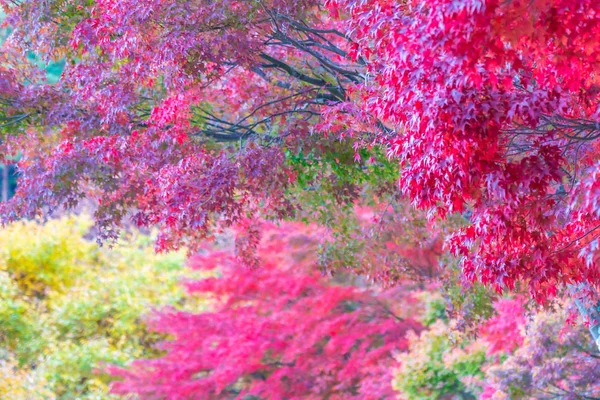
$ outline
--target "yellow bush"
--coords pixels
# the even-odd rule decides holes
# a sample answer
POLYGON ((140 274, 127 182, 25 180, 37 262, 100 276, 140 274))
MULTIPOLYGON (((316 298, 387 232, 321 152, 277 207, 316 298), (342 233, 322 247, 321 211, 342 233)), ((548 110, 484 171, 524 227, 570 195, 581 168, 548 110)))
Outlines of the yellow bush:
POLYGON ((50 291, 61 291, 70 287, 85 268, 87 263, 92 262, 95 249, 93 243, 82 238, 91 226, 91 220, 85 217, 73 218, 64 218, 49 221, 44 225, 34 222, 18 222, 0 231, 0 269, 8 272, 26 294, 38 297, 43 297, 50 291))
POLYGON ((107 387, 111 377, 98 372, 104 363, 124 364, 136 358, 153 356, 152 344, 161 338, 145 329, 144 317, 154 309, 169 306, 195 308, 200 305, 185 297, 179 282, 184 274, 184 252, 155 255, 150 236, 132 233, 111 249, 98 247, 93 240, 84 238, 92 224, 89 218, 82 216, 52 220, 44 224, 32 222, 20 222, 0 230, 0 348, 12 358, 0 356, 0 374, 6 371, 6 378, 0 377, 0 398, 21 399, 108 399, 107 387), (28 393, 23 398, 19 393, 28 393))

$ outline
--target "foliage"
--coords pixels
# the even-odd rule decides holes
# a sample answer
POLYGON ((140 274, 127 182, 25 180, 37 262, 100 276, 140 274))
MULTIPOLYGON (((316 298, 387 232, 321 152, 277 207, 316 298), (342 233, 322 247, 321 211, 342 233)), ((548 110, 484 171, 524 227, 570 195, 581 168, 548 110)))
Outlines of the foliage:
MULTIPOLYGON (((482 394, 486 381, 486 372, 489 365, 494 361, 487 356, 486 348, 490 346, 489 342, 467 335, 465 331, 457 329, 461 319, 449 319, 446 311, 447 303, 440 293, 429 289, 413 295, 418 298, 422 309, 417 311, 418 318, 428 329, 417 335, 412 332, 409 336, 409 351, 396 357, 401 366, 395 370, 394 386, 399 392, 401 398, 412 399, 473 399, 482 394)), ((502 299, 494 305, 502 304, 502 299)))
POLYGON ((522 345, 524 336, 522 330, 526 326, 525 311, 523 305, 523 299, 519 296, 512 299, 503 298, 496 301, 494 305, 497 314, 486 320, 480 330, 482 337, 489 343, 488 354, 505 353, 511 353, 522 345))
MULTIPOLYGON (((452 235, 451 250, 460 257, 464 277, 505 290, 525 281, 532 297, 544 302, 567 283, 597 284, 594 253, 596 248, 596 73, 598 54, 594 47, 599 12, 595 1, 550 0, 530 3, 474 0, 457 4, 451 0, 391 2, 326 1, 327 14, 319 2, 276 0, 232 3, 161 1, 90 2, 86 0, 52 1, 39 8, 38 1, 2 2, 11 32, 3 47, 2 89, 6 154, 23 153, 21 185, 14 200, 3 208, 4 220, 33 215, 44 207, 73 206, 84 196, 99 199, 96 220, 103 238, 113 238, 128 210, 135 210, 134 221, 141 226, 160 225, 159 250, 197 243, 216 229, 250 215, 281 217, 290 214, 289 185, 306 186, 314 173, 303 161, 321 153, 332 137, 350 139, 357 159, 381 144, 400 164, 400 187, 413 204, 442 219, 453 213, 468 213, 468 223, 452 235), (43 84, 37 77, 43 72, 19 56, 31 49, 45 61, 67 60, 63 75, 55 85, 43 84), (286 162, 286 151, 293 164, 304 164, 297 176, 286 162), (306 140, 315 127, 324 140, 306 140)), ((322 175, 320 186, 346 202, 351 201, 362 178, 340 171, 322 175)), ((336 163, 325 163, 334 170, 349 159, 347 151, 338 151, 336 163)))
POLYGON ((48 1, 41 7, 35 0, 16 3, 1 1, 7 15, 5 22, 12 30, 2 49, 3 63, 2 75, 4 152, 8 155, 23 153, 19 166, 23 176, 13 202, 3 206, 3 220, 35 215, 42 207, 75 206, 83 196, 98 199, 96 219, 101 239, 114 238, 128 210, 135 209, 134 221, 141 226, 160 226, 161 232, 157 245, 163 251, 187 244, 193 247, 213 230, 251 214, 280 217, 290 213, 290 200, 284 197, 293 174, 284 164, 283 144, 295 154, 323 102, 343 96, 326 72, 313 72, 288 45, 264 44, 259 37, 295 31, 293 37, 277 40, 295 41, 299 35, 326 36, 335 41, 336 34, 309 32, 294 22, 296 18, 328 20, 312 0, 304 2, 275 0, 264 4, 252 2, 223 3, 203 2, 181 6, 179 1, 90 2, 86 0, 48 1), (66 60, 62 78, 52 86, 38 79, 43 72, 20 56, 31 49, 44 61, 66 60), (270 19, 289 20, 287 29, 274 31, 270 19), (321 88, 309 87, 310 83, 325 86, 321 88), (225 143, 215 147, 214 141, 225 143))
POLYGON ((464 343, 462 347, 455 344, 456 340, 452 339, 453 333, 446 323, 438 320, 426 331, 417 336, 413 334, 409 338, 409 352, 403 354, 398 357, 401 366, 396 373, 395 386, 407 399, 475 399, 482 389, 483 375, 482 367, 486 361, 485 347, 482 342, 464 343))
POLYGON ((532 296, 541 302, 554 296, 565 283, 582 282, 593 286, 599 282, 595 262, 597 215, 595 182, 597 163, 597 71, 600 54, 594 46, 598 28, 599 4, 594 1, 551 0, 534 2, 485 0, 457 2, 449 0, 392 2, 379 0, 376 6, 361 0, 328 1, 331 11, 347 22, 346 29, 356 41, 353 51, 354 59, 365 59, 371 80, 355 85, 355 95, 327 112, 328 118, 322 125, 323 130, 343 130, 347 136, 363 137, 364 125, 371 122, 373 134, 365 142, 385 140, 391 156, 397 157, 401 165, 400 187, 415 205, 443 218, 448 214, 468 212, 470 224, 456 232, 450 242, 453 251, 462 258, 462 268, 467 280, 478 280, 499 290, 513 289, 518 281, 525 282, 532 296), (378 129, 371 121, 382 124, 388 129, 378 129))
POLYGON ((0 379, 0 396, 3 398, 19 400, 23 399, 42 400, 55 398, 52 393, 47 387, 47 382, 35 371, 28 371, 19 367, 18 363, 8 357, 4 357, 0 362, 0 372, 2 379, 0 379))
MULTIPOLYGON (((142 228, 158 227, 157 250, 166 251, 183 247, 202 252, 223 276, 189 285, 193 294, 217 294, 211 312, 162 312, 155 323, 160 332, 174 334, 163 357, 137 363, 116 390, 141 394, 231 396, 247 392, 263 396, 295 394, 311 397, 391 396, 388 374, 393 350, 406 349, 404 332, 414 324, 385 313, 410 298, 404 291, 441 286, 447 303, 444 314, 439 302, 419 318, 432 329, 410 340, 411 355, 398 370, 397 385, 410 396, 476 395, 483 370, 506 356, 515 370, 496 383, 511 396, 538 395, 554 384, 566 397, 594 391, 590 369, 594 362, 576 351, 576 341, 558 345, 535 341, 558 325, 540 322, 523 337, 525 318, 521 298, 497 300, 489 291, 526 293, 540 304, 568 294, 577 298, 595 336, 600 335, 597 301, 600 278, 597 257, 600 236, 598 174, 600 2, 592 0, 408 0, 404 1, 326 0, 197 1, 175 0, 1 0, 7 37, 0 50, 0 164, 18 162, 20 177, 15 198, 0 205, 0 221, 6 223, 76 206, 84 199, 95 201, 94 216, 99 241, 115 240, 128 219, 142 228), (318 262, 285 261, 286 245, 276 239, 265 249, 262 219, 295 221, 286 226, 299 230, 298 220, 322 225, 318 262), (455 326, 461 329, 478 327, 491 348, 485 356, 469 337, 456 348, 441 332, 455 326), (233 226, 240 227, 231 256, 202 248, 205 241, 233 226), (525 367, 530 356, 543 362, 541 379, 530 379, 525 367), (568 356, 560 372, 542 372, 555 363, 555 350, 568 356), (46 64, 52 64, 63 73, 50 83, 46 64), (216 340, 192 336, 190 326, 216 340), (394 347, 387 339, 396 333, 401 338, 394 347), (402 292, 394 300, 384 287, 402 292), (344 328, 332 336, 329 328, 337 324, 344 328)), ((0 283, 6 287, 0 312, 6 345, 21 365, 31 364, 43 349, 54 348, 46 361, 48 385, 66 396, 96 391, 96 383, 74 379, 66 371, 69 364, 87 372, 99 357, 119 363, 144 355, 156 338, 136 323, 149 304, 174 304, 181 298, 172 285, 176 269, 166 268, 164 292, 155 287, 161 268, 126 272, 125 264, 159 265, 158 259, 135 255, 126 262, 111 260, 77 233, 81 247, 70 247, 67 237, 48 243, 42 234, 35 237, 32 256, 19 244, 7 246, 0 283)), ((92 378, 102 388, 109 377, 92 378)))
POLYGON ((554 312, 548 311, 537 313, 530 324, 523 344, 502 363, 490 368, 488 381, 487 398, 502 399, 506 398, 567 399, 576 399, 597 398, 600 394, 599 358, 598 351, 593 342, 589 340, 589 335, 583 324, 575 325, 566 323, 567 313, 564 308, 554 312))
MULTIPOLYGON (((494 399, 577 399, 596 398, 599 393, 598 360, 600 356, 593 342, 589 338, 584 324, 567 320, 574 306, 568 302, 555 304, 555 308, 525 314, 523 297, 517 296, 513 298, 501 298, 494 302, 495 315, 479 326, 480 337, 473 338, 455 329, 455 319, 447 323, 439 319, 419 335, 409 334, 409 351, 399 356, 400 366, 396 371, 394 383, 401 395, 409 399, 467 399, 471 398, 494 399)), ((438 302, 434 297, 424 291, 425 305, 438 302)), ((425 312, 423 318, 429 318, 425 312)))
POLYGON ((387 158, 380 147, 369 149, 358 149, 358 160, 352 141, 335 139, 325 140, 321 138, 317 139, 313 137, 305 139, 295 154, 291 149, 286 149, 286 160, 295 174, 295 185, 290 188, 294 196, 298 198, 299 206, 305 209, 323 209, 318 213, 317 221, 326 226, 333 212, 333 207, 352 209, 355 201, 360 199, 366 201, 368 205, 373 205, 378 201, 362 194, 366 191, 378 197, 391 194, 394 190, 395 183, 398 178, 398 169, 397 164, 387 158))
POLYGON ((137 358, 155 354, 151 347, 160 337, 147 331, 143 319, 152 307, 171 304, 194 309, 200 305, 196 302, 183 303, 183 291, 177 286, 182 273, 183 255, 176 253, 160 256, 153 253, 151 237, 135 235, 111 249, 102 250, 85 236, 92 224, 88 217, 64 217, 42 224, 31 222, 15 223, 0 230, 0 240, 3 244, 0 255, 0 345, 3 350, 2 367, 7 373, 0 389, 6 391, 7 398, 23 399, 36 398, 108 398, 108 385, 111 377, 94 372, 106 362, 123 364, 137 358))
POLYGON ((394 314, 392 300, 401 300, 401 296, 356 287, 327 283, 315 269, 314 251, 315 239, 308 234, 310 227, 288 224, 276 229, 271 227, 258 248, 260 264, 252 271, 225 251, 211 251, 191 261, 195 268, 211 270, 218 268, 219 276, 187 284, 191 293, 204 295, 215 300, 214 307, 206 313, 165 312, 158 314, 153 324, 153 328, 174 338, 160 345, 167 355, 157 359, 135 361, 132 370, 113 370, 125 380, 113 386, 117 393, 135 393, 144 398, 281 398, 342 399, 387 398, 393 396, 390 367, 394 363, 393 354, 406 348, 405 334, 410 330, 419 330, 420 325, 412 319, 404 319, 394 314))
POLYGON ((74 280, 83 273, 86 266, 82 260, 88 258, 94 247, 92 243, 87 241, 83 238, 90 225, 84 220, 63 220, 52 220, 41 227, 34 222, 26 222, 15 224, 8 228, 0 231, 0 239, 3 245, 1 256, 3 270, 9 272, 14 280, 25 295, 43 298, 51 291, 63 292, 73 285, 74 280))

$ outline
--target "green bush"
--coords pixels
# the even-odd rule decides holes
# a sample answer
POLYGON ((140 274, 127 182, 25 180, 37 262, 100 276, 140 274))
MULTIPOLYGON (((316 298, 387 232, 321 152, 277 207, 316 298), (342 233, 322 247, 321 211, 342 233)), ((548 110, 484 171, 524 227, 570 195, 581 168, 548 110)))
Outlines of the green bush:
POLYGON ((470 343, 461 340, 453 341, 452 337, 453 333, 445 322, 438 320, 419 336, 412 334, 409 338, 409 352, 398 356, 401 367, 396 371, 395 387, 402 393, 403 397, 412 400, 432 400, 444 398, 453 399, 476 399, 482 389, 483 367, 486 360, 485 345, 479 341, 470 343))

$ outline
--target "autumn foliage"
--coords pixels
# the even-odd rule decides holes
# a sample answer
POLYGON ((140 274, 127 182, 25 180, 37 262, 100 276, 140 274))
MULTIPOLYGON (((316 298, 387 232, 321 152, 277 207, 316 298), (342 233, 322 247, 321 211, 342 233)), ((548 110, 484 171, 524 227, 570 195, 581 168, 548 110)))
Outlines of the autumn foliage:
POLYGON ((359 399, 393 397, 391 366, 395 364, 394 354, 407 348, 406 332, 420 332, 420 324, 411 318, 403 318, 395 314, 397 301, 411 301, 404 292, 381 293, 346 285, 327 283, 316 269, 310 246, 316 240, 304 232, 307 227, 288 225, 269 231, 258 249, 259 264, 253 271, 230 253, 214 251, 190 259, 191 267, 205 271, 214 271, 219 275, 186 284, 190 293, 211 300, 213 306, 210 312, 198 314, 165 311, 156 316, 151 325, 157 330, 174 338, 160 346, 167 354, 159 359, 135 361, 132 371, 115 371, 126 380, 113 386, 116 393, 136 393, 145 398, 235 398, 249 396, 264 398, 359 399))
MULTIPOLYGON (((593 1, 459 1, 435 1, 382 2, 336 1, 330 3, 334 10, 348 16, 348 27, 356 41, 354 56, 368 59, 368 69, 373 78, 368 84, 358 84, 354 106, 379 118, 395 133, 387 141, 390 155, 398 158, 402 166, 400 186, 416 205, 442 216, 468 210, 470 223, 454 235, 449 242, 454 253, 461 257, 465 277, 511 290, 517 281, 527 281, 531 294, 540 301, 552 296, 563 283, 578 282, 596 284, 598 279, 594 256, 597 218, 591 181, 595 181, 597 128, 596 75, 599 54, 595 49, 597 32, 598 4, 593 1)), ((336 113, 330 113, 330 124, 336 125, 336 113)))
POLYGON ((7 154, 21 154, 22 181, 14 201, 3 210, 4 219, 35 215, 42 207, 73 206, 84 195, 99 199, 96 215, 103 237, 112 237, 130 210, 138 226, 161 225, 159 248, 167 249, 202 239, 214 226, 231 222, 248 213, 282 218, 294 208, 284 189, 296 179, 285 166, 281 149, 300 149, 315 145, 308 133, 354 138, 356 148, 382 143, 401 166, 400 188, 416 206, 427 210, 430 216, 469 212, 469 223, 448 239, 451 250, 460 257, 465 278, 511 290, 518 281, 526 282, 533 297, 542 302, 569 283, 597 284, 596 251, 596 89, 598 5, 593 1, 470 1, 458 3, 448 0, 369 3, 360 1, 237 3, 198 2, 181 7, 174 1, 140 1, 100 1, 94 8, 82 1, 6 4, 6 23, 13 31, 4 46, 2 81, 8 132, 3 145, 7 154), (25 50, 37 51, 43 60, 69 59, 60 81, 54 85, 44 83, 41 71, 18 55, 25 50), (209 146, 207 141, 243 144, 237 149, 209 146))
MULTIPOLYGON (((466 396, 539 395, 551 385, 522 383, 521 393, 504 380, 484 382, 502 357, 509 357, 517 370, 527 364, 528 349, 542 347, 544 363, 559 350, 529 337, 535 331, 553 331, 557 324, 538 322, 527 332, 527 312, 537 322, 536 305, 568 307, 565 298, 572 298, 594 341, 600 345, 598 242, 600 234, 599 138, 600 3, 594 0, 323 0, 197 1, 175 0, 22 0, 0 0, 4 14, 0 63, 0 164, 17 164, 19 178, 15 197, 0 204, 0 222, 39 218, 92 202, 97 241, 110 244, 129 228, 158 229, 157 251, 189 250, 191 266, 215 276, 188 285, 191 297, 211 299, 214 309, 199 314, 162 311, 152 326, 174 338, 164 344, 165 355, 117 372, 124 380, 114 390, 148 396, 375 398, 392 396, 392 380, 405 396, 447 396, 455 389, 466 396), (432 303, 411 300, 419 293, 436 291, 446 302, 435 317, 424 315, 432 303), (462 333, 460 345, 442 338, 445 331, 462 333), (406 332, 419 329, 415 319, 432 328, 420 336, 406 332), (300 257, 291 249, 295 243, 311 249, 300 257), (416 307, 412 320, 399 311, 416 307), (447 378, 439 385, 428 370, 447 378), (232 249, 219 241, 225 237, 236 243, 232 249), (50 74, 58 64, 63 69, 59 78, 50 74)), ((558 372, 547 380, 569 395, 596 390, 572 364, 564 365, 573 387, 558 372)), ((582 368, 588 372, 594 361, 583 356, 582 368)), ((572 342, 560 351, 579 355, 572 342)), ((33 277, 41 286, 49 277, 33 277)))

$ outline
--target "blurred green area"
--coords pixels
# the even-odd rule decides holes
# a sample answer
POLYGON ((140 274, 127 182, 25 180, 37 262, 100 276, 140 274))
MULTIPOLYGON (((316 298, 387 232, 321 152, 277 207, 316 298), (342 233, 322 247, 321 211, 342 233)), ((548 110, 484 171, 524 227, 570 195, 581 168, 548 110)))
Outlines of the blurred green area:
POLYGON ((439 293, 425 291, 417 295, 424 307, 419 319, 428 329, 417 336, 411 332, 408 336, 409 347, 408 352, 397 355, 399 365, 394 374, 393 386, 402 394, 402 398, 410 400, 434 400, 441 399, 468 400, 480 398, 488 359, 486 355, 487 344, 481 340, 469 338, 452 326, 454 321, 448 319, 445 310, 446 302, 439 293))
POLYGON ((200 300, 185 297, 179 282, 188 271, 183 268, 185 256, 183 252, 157 255, 153 250, 152 237, 131 232, 112 249, 98 247, 94 241, 87 238, 93 222, 86 216, 72 216, 49 221, 44 224, 33 222, 19 222, 0 230, 0 355, 0 399, 109 399, 108 386, 111 378, 101 372, 103 363, 123 365, 134 359, 157 355, 152 345, 162 338, 146 329, 144 318, 154 309, 169 306, 196 311, 202 307, 200 300))

